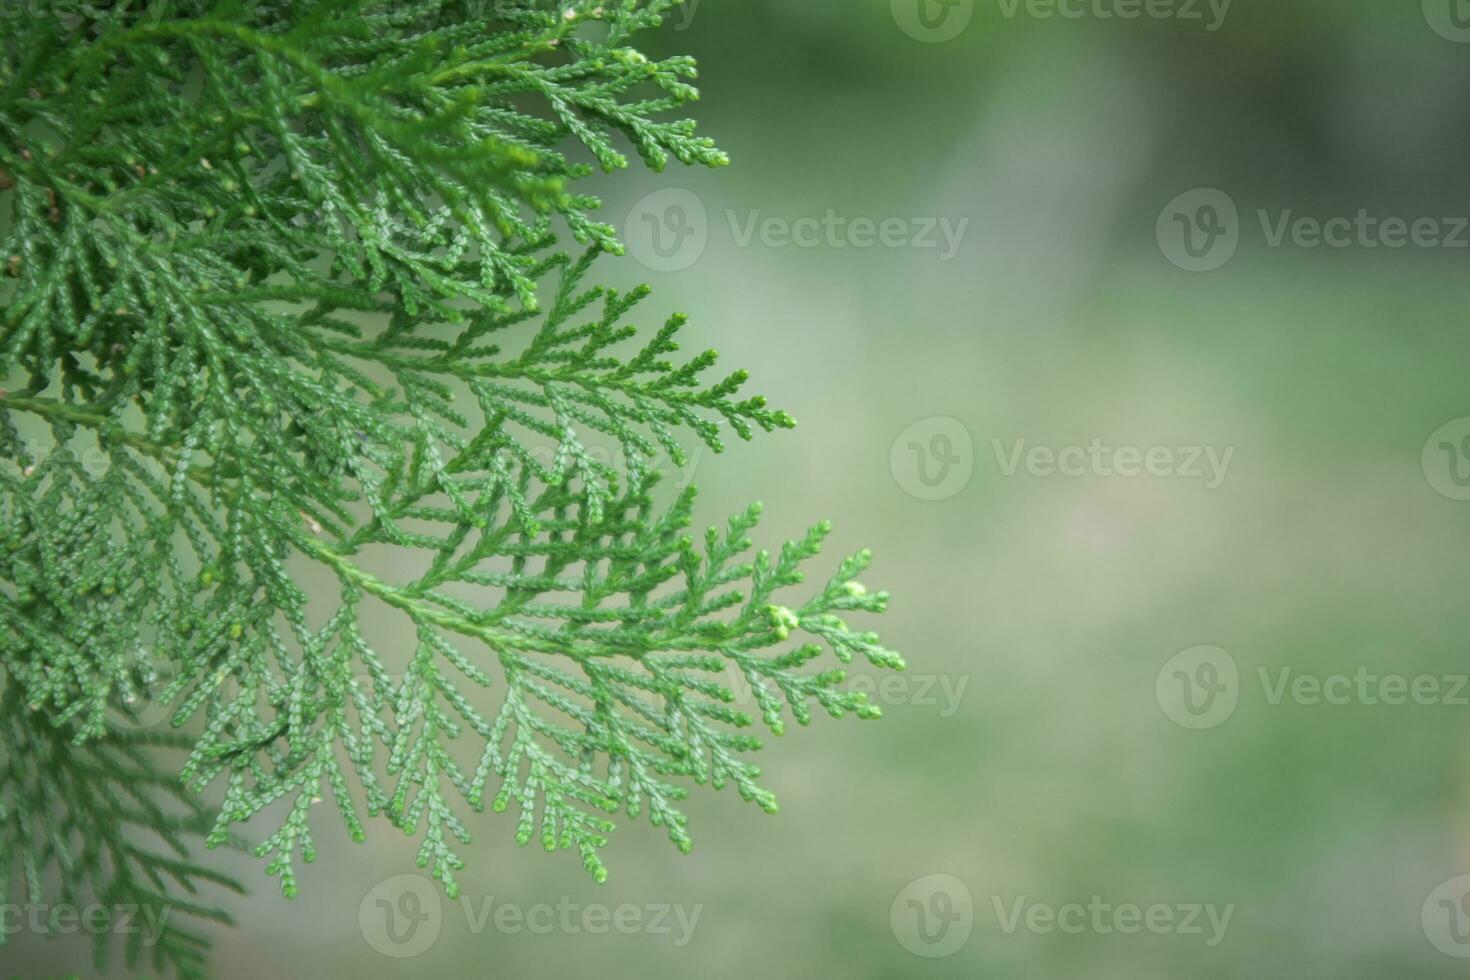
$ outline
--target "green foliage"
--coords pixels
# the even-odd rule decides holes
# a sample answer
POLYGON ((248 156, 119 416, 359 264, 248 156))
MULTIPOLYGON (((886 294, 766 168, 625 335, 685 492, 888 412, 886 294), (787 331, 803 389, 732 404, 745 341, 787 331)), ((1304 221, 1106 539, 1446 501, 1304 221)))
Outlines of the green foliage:
MULTIPOLYGON (((777 553, 751 552, 757 506, 699 537, 689 533, 695 494, 660 494, 656 459, 687 463, 681 432, 719 452, 723 435, 791 427, 790 417, 740 393, 744 372, 710 379, 715 353, 676 357, 680 316, 649 334, 628 323, 646 289, 624 294, 587 284, 597 256, 620 249, 593 200, 568 189, 595 162, 608 171, 628 165, 614 140, 627 141, 648 165, 725 163, 689 121, 663 118, 696 95, 689 58, 652 61, 626 45, 633 32, 655 25, 674 0, 603 2, 160 2, 150 8, 28 15, 0 40, 0 357, 0 585, 0 661, 6 683, 0 757, 16 790, 49 779, 59 787, 0 810, 0 827, 20 868, 56 862, 65 888, 141 896, 136 878, 69 860, 65 835, 31 833, 40 821, 103 818, 177 835, 200 830, 203 811, 144 750, 155 742, 186 747, 182 783, 220 799, 207 843, 229 844, 236 824, 271 822, 256 851, 294 895, 298 861, 314 858, 312 807, 329 798, 356 840, 378 816, 420 839, 419 862, 454 893, 467 809, 514 810, 517 841, 574 850, 597 880, 615 815, 646 816, 685 851, 692 845, 679 805, 689 782, 728 785, 769 812, 776 803, 745 754, 759 747, 747 707, 778 735, 787 713, 805 725, 812 709, 877 716, 839 671, 806 669, 822 653, 894 669, 903 661, 841 616, 882 610, 886 597, 856 582, 868 556, 848 558, 825 585, 788 599, 827 530, 824 523, 777 553), (191 801, 179 823, 151 804, 108 812, 119 780, 191 801), (368 636, 364 618, 388 610, 404 618, 414 639, 407 650, 368 636), (180 734, 151 740, 128 730, 129 716, 160 706, 180 734), (303 582, 325 575, 336 583, 332 602, 303 582), (619 466, 594 450, 596 439, 617 445, 619 466), (580 243, 573 256, 555 243, 560 228, 580 243), (64 817, 25 810, 50 800, 64 817)), ((161 954, 182 974, 198 967, 195 937, 172 933, 161 954)), ((184 862, 161 866, 182 884, 225 881, 184 862)), ((156 877, 147 900, 197 908, 166 893, 156 877)))
POLYGON ((63 730, 24 706, 15 686, 0 695, 0 883, 0 902, 25 906, 45 917, 65 908, 106 913, 106 927, 93 926, 98 969, 106 964, 109 936, 124 934, 127 965, 149 961, 157 972, 168 970, 182 976, 202 976, 207 942, 201 934, 186 927, 183 917, 230 923, 227 912, 189 899, 204 883, 241 892, 239 883, 191 860, 188 841, 209 831, 213 819, 206 808, 158 767, 155 750, 185 748, 190 740, 178 735, 148 735, 118 731, 79 744, 67 738, 63 730))

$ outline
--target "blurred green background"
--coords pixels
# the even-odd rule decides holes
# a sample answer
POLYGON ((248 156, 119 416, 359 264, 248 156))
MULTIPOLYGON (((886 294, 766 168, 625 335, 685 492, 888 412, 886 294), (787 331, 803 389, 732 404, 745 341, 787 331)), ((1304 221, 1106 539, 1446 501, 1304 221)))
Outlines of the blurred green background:
MULTIPOLYGON (((768 818, 730 793, 696 793, 689 805, 697 850, 682 858, 654 828, 625 825, 609 851, 610 883, 596 887, 572 860, 516 850, 508 818, 478 817, 463 886, 472 911, 444 900, 431 947, 412 959, 383 956, 363 937, 358 907, 377 884, 411 866, 414 844, 383 832, 352 846, 329 814, 319 820, 321 856, 289 903, 249 859, 237 864, 254 889, 216 949, 221 977, 1053 977, 1446 977, 1464 975, 1456 929, 1470 921, 1453 878, 1470 870, 1470 690, 1448 696, 1466 670, 1469 508, 1420 455, 1440 425, 1469 415, 1466 247, 1272 244, 1257 216, 1436 218, 1470 215, 1470 45, 1445 36, 1455 4, 1235 0, 1223 22, 1147 17, 1041 18, 997 0, 928 8, 948 41, 914 36, 917 0, 701 0, 647 43, 651 53, 693 52, 701 63, 700 123, 733 157, 730 169, 596 178, 609 220, 628 229, 632 255, 602 264, 613 284, 653 283, 642 326, 678 309, 693 316, 685 347, 716 346, 801 427, 693 463, 705 522, 763 498, 767 545, 826 515, 837 524, 828 559, 868 544, 877 556, 867 584, 893 592, 891 612, 874 625, 911 665, 903 683, 879 694, 882 722, 817 720, 762 753, 782 813, 768 818), (1218 488, 1192 477, 1005 474, 1004 457, 1021 438, 1030 446, 1235 447, 1218 488), (1012 908, 1094 902, 1232 909, 1223 939, 1173 930, 1004 928, 1012 908), (830 210, 843 219, 968 222, 956 251, 835 239, 810 247, 743 235, 751 220, 823 218, 830 210), (1194 188, 1219 188, 1238 208, 1236 253, 1213 272, 1180 269, 1157 230, 1167 204, 1194 188), (497 905, 671 905, 699 918, 691 930, 512 929, 475 921, 490 896, 497 905), (1207 729, 1180 726, 1167 713, 1171 657, 1206 643, 1224 649, 1237 667, 1235 711, 1207 729), (1317 703, 1269 694, 1282 669, 1320 679, 1357 672, 1441 681, 1435 704, 1317 703), (670 199, 645 196, 675 186, 705 211, 668 212, 670 199), (661 257, 652 238, 677 231, 694 243, 661 257)), ((7 952, 29 971, 91 973, 84 945, 23 940, 7 952)))

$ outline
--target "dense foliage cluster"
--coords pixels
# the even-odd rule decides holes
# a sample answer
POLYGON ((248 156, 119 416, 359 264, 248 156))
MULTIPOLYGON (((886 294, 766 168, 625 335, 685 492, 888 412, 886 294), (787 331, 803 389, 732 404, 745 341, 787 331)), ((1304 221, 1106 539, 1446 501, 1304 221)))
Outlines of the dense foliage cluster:
MULTIPOLYGON (((0 38, 0 382, 0 839, 0 899, 59 902, 78 892, 222 917, 186 895, 198 884, 235 885, 194 863, 189 838, 218 846, 246 833, 289 895, 297 892, 296 861, 313 859, 314 806, 328 800, 358 840, 378 817, 420 838, 419 863, 454 892, 468 810, 513 810, 517 840, 573 850, 597 879, 614 816, 645 814, 683 850, 691 845, 679 803, 691 782, 725 786, 773 811, 750 761, 752 712, 778 734, 786 716, 878 714, 833 671, 808 669, 824 652, 898 669, 902 660, 842 617, 884 606, 857 581, 865 554, 841 562, 833 578, 790 599, 826 525, 772 553, 751 551, 758 506, 701 535, 690 534, 694 493, 660 493, 654 459, 686 460, 685 432, 709 447, 794 423, 742 390, 745 373, 710 376, 716 355, 677 356, 678 316, 648 333, 629 322, 646 290, 623 294, 590 284, 597 258, 621 247, 575 179, 627 166, 622 144, 651 166, 726 162, 675 110, 696 96, 689 58, 649 59, 628 45, 676 0, 294 0, 172 0, 94 6, 37 0, 5 11, 0 38), (405 622, 406 649, 364 626, 391 613, 405 622), (132 841, 135 824, 171 845, 167 856, 132 841)), ((154 961, 188 975, 201 969, 200 939, 173 916, 154 961)))

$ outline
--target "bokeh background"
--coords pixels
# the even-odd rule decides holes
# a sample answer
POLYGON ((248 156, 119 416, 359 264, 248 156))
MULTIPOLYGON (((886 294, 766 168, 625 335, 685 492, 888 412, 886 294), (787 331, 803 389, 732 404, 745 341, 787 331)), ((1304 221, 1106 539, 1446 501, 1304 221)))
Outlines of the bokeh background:
MULTIPOLYGON (((1463 975, 1469 917, 1456 876, 1470 871, 1470 690, 1457 690, 1467 658, 1470 510, 1449 469, 1470 415, 1469 247, 1453 217, 1470 215, 1470 38, 1461 1, 1234 0, 1221 23, 1202 0, 1196 18, 1102 18, 1129 0, 1088 0, 1075 20, 996 0, 927 1, 932 30, 917 19, 918 0, 694 0, 648 47, 701 60, 700 123, 733 157, 730 169, 598 178, 609 219, 627 229, 631 255, 602 265, 613 284, 653 283, 645 324, 677 309, 692 314, 686 347, 715 346, 802 425, 691 464, 706 522, 762 498, 772 544, 825 515, 837 524, 829 556, 871 545, 877 560, 866 581, 895 595, 877 629, 909 659, 909 673, 878 693, 882 722, 819 719, 764 751, 782 813, 768 818, 730 793, 696 793, 689 803, 697 850, 682 858, 654 828, 624 826, 610 850, 611 881, 596 887, 573 861, 515 849, 508 818, 480 817, 463 882, 472 910, 444 901, 433 945, 412 959, 381 955, 358 924, 363 896, 410 865, 415 845, 383 832, 356 846, 324 815, 318 859, 289 903, 248 859, 239 928, 217 933, 221 977, 1052 977, 1447 977, 1463 975), (1028 445, 1234 449, 1223 478, 1005 473, 1019 439, 1028 445), (1095 903, 1230 908, 1228 929, 1148 931, 1005 927, 1018 900, 1023 908, 1095 903), (486 905, 678 905, 693 929, 534 932, 474 922, 486 905), (855 244, 850 234, 807 247, 743 233, 752 220, 819 218, 966 223, 957 249, 855 244), (1344 248, 1271 241, 1259 218, 1354 216, 1435 220, 1443 243, 1391 246, 1356 234, 1344 248), (1181 269, 1170 203, 1199 187, 1220 190, 1238 211, 1220 216, 1233 255, 1210 272, 1181 269), (1439 694, 1401 705, 1273 695, 1266 678, 1368 674, 1433 679, 1439 694), (1211 679, 1191 657, 1202 644, 1222 649, 1236 672, 1213 675, 1235 709, 1183 725, 1171 684, 1211 679)), ((5 954, 23 974, 91 971, 84 945, 24 939, 5 954)))

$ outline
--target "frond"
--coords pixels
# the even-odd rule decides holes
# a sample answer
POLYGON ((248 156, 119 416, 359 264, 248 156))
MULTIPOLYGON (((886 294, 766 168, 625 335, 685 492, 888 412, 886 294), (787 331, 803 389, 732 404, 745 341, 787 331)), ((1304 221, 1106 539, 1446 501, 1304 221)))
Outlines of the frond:
MULTIPOLYGON (((208 833, 213 816, 154 762, 159 750, 177 750, 189 744, 186 738, 117 730, 78 747, 66 729, 53 726, 36 708, 25 705, 14 685, 0 694, 0 901, 24 909, 24 922, 59 922, 58 915, 86 916, 86 931, 92 934, 97 969, 105 969, 114 948, 120 945, 130 970, 146 962, 155 971, 186 977, 204 977, 208 942, 196 923, 232 923, 231 916, 199 893, 243 890, 236 880, 197 863, 192 847, 208 833)), ((9 936, 0 931, 0 946, 9 936)))
MULTIPOLYGON (((192 863, 185 838, 232 847, 238 826, 275 818, 254 849, 292 895, 327 808, 360 841, 377 819, 416 837, 419 861, 453 894, 476 810, 511 811, 516 841, 574 853, 602 881, 602 850, 620 820, 648 818, 686 852, 693 844, 681 803, 693 785, 727 786, 768 812, 777 806, 753 762, 756 720, 775 735, 819 712, 875 718, 878 708, 842 687, 846 663, 902 670, 903 660, 847 618, 882 611, 887 598, 859 584, 865 551, 802 591, 826 524, 772 553, 753 550, 758 506, 693 536, 695 492, 661 493, 657 462, 795 424, 744 390, 746 373, 714 374, 715 352, 679 355, 680 315, 648 330, 634 324, 647 288, 622 293, 590 283, 597 260, 622 248, 574 182, 597 167, 724 164, 725 156, 676 113, 697 97, 690 58, 650 59, 629 45, 677 0, 320 0, 310 3, 162 0, 154 8, 42 9, 0 40, 0 383, 0 827, 7 836, 0 888, 18 876, 34 900, 50 867, 65 898, 83 891, 223 921, 224 914, 164 889, 235 884, 192 863), (135 828, 163 837, 171 856, 130 844, 135 828), (412 640, 396 646, 377 625, 386 609, 412 640), (176 780, 159 768, 170 749, 186 751, 176 780), (202 807, 190 790, 223 795, 217 813, 202 807)), ((152 950, 154 969, 198 974, 202 940, 171 921, 152 950)))

